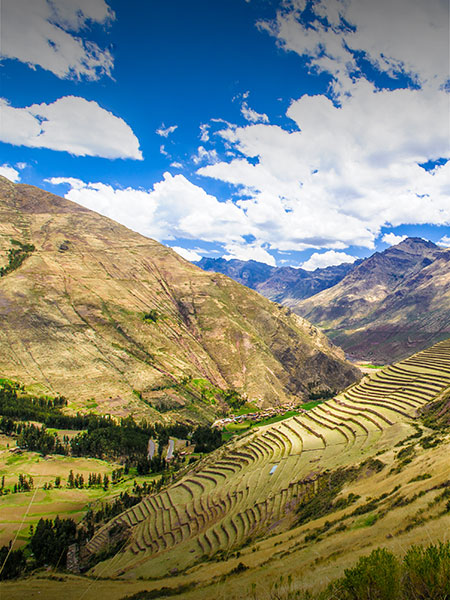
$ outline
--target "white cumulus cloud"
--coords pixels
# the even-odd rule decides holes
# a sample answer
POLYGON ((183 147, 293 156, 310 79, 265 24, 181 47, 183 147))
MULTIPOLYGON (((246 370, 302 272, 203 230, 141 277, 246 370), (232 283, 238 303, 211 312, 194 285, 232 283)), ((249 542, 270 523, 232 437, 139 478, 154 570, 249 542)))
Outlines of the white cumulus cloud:
POLYGON ((275 258, 265 249, 260 244, 241 244, 236 243, 232 244, 228 244, 224 247, 227 253, 222 257, 227 260, 236 259, 245 261, 252 260, 265 263, 271 266, 276 266, 275 258))
POLYGON ((5 177, 11 181, 15 183, 20 181, 20 175, 18 171, 14 168, 6 164, 4 164, 0 166, 0 175, 5 177))
POLYGON ((248 122, 255 123, 262 122, 266 123, 270 122, 268 116, 264 113, 259 113, 248 106, 247 102, 243 102, 241 106, 241 113, 248 122))
POLYGON ((198 174, 236 185, 243 197, 238 203, 259 233, 255 236, 281 250, 292 250, 313 247, 341 250, 351 245, 373 248, 382 226, 394 227, 403 224, 450 224, 450 161, 429 173, 418 165, 448 155, 449 124, 448 119, 448 95, 444 90, 418 89, 398 89, 394 91, 378 91, 367 80, 360 80, 353 87, 351 96, 343 96, 340 107, 323 95, 301 97, 290 104, 287 114, 298 126, 299 130, 291 132, 277 126, 260 123, 243 127, 226 126, 219 133, 229 146, 244 157, 226 162, 222 160, 198 169, 198 174))
POLYGON ((65 151, 78 156, 98 156, 106 158, 131 158, 141 160, 142 154, 139 148, 139 141, 128 124, 122 119, 102 108, 94 101, 89 101, 81 97, 65 96, 50 104, 36 104, 23 108, 11 107, 6 100, 0 98, 0 140, 15 145, 46 148, 54 150, 65 151))
POLYGON ((162 123, 161 127, 156 130, 156 134, 162 137, 166 138, 178 128, 178 125, 174 125, 167 127, 165 127, 162 123))
POLYGON ((53 73, 60 78, 72 77, 77 78, 85 77, 90 80, 97 80, 103 75, 110 75, 113 67, 113 59, 108 49, 102 48, 92 41, 85 39, 86 31, 91 23, 105 26, 114 19, 114 14, 108 5, 104 0, 2 0, 1 7, 2 31, 1 56, 7 59, 16 59, 34 68, 38 66, 53 73), (83 37, 75 35, 82 31, 83 37))
POLYGON ((305 270, 312 271, 318 268, 322 268, 339 265, 343 263, 352 263, 357 260, 355 257, 343 252, 337 252, 333 250, 331 250, 321 253, 313 253, 309 259, 299 266, 305 270))
POLYGON ((393 233, 386 233, 388 234, 384 234, 381 241, 392 246, 400 243, 408 237, 405 235, 397 235, 393 233))
POLYGON ((55 185, 67 184, 70 188, 65 197, 115 220, 138 232, 161 241, 179 238, 212 241, 220 240, 224 243, 244 243, 243 236, 251 232, 251 225, 242 210, 230 202, 220 202, 213 196, 208 194, 200 187, 193 184, 180 174, 174 176, 165 172, 163 180, 155 184, 151 190, 143 190, 131 188, 119 189, 101 182, 87 183, 75 178, 54 177, 48 180, 55 185))
POLYGON ((178 246, 172 246, 172 249, 185 259, 191 262, 193 262, 201 260, 202 256, 197 252, 195 250, 183 248, 178 246))
POLYGON ((440 246, 446 248, 450 247, 450 237, 449 235, 445 235, 437 242, 435 243, 440 246))
POLYGON ((216 163, 218 160, 218 155, 215 149, 208 150, 203 146, 198 146, 197 154, 192 157, 194 164, 200 164, 201 162, 212 163, 216 163))
POLYGON ((448 61, 442 58, 448 56, 449 3, 441 0, 382 0, 316 0, 312 4, 306 0, 285 0, 272 21, 260 21, 259 27, 274 36, 282 47, 305 57, 313 68, 330 74, 335 78, 336 93, 349 92, 355 77, 361 77, 361 72, 357 57, 362 55, 378 70, 394 77, 405 73, 422 84, 430 84, 437 88, 449 79, 448 61))

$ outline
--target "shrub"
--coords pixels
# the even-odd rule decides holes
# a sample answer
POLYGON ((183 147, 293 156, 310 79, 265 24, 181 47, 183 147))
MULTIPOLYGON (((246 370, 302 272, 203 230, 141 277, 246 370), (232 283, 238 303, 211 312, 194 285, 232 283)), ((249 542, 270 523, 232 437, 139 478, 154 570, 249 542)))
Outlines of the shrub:
POLYGON ((340 592, 342 600, 397 600, 401 597, 400 588, 400 565, 398 560, 395 555, 385 549, 376 549, 369 556, 361 557, 355 567, 346 570, 343 578, 338 582, 337 586, 340 592))
POLYGON ((159 318, 159 314, 157 310, 155 309, 150 309, 150 310, 144 313, 143 316, 143 320, 146 322, 151 322, 155 323, 157 322, 159 318))
POLYGON ((441 543, 435 545, 431 545, 425 548, 421 546, 414 546, 409 549, 404 559, 404 598, 408 600, 445 600, 450 597, 450 541, 445 544, 441 543))

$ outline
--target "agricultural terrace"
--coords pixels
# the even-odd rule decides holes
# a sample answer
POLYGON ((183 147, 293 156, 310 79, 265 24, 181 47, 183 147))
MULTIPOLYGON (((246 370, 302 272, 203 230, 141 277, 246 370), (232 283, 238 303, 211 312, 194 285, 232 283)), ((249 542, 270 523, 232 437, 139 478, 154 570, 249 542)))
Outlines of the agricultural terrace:
POLYGON ((99 530, 86 546, 89 552, 96 553, 108 548, 111 529, 119 525, 130 534, 117 555, 94 568, 93 572, 105 576, 159 576, 167 572, 167 564, 180 571, 202 559, 241 548, 257 538, 280 532, 292 523, 298 510, 316 495, 324 484, 326 471, 357 464, 396 444, 414 432, 414 421, 421 407, 436 398, 450 387, 450 340, 446 340, 399 363, 365 375, 361 381, 332 399, 288 419, 256 429, 233 440, 201 461, 181 479, 159 493, 149 496, 99 530))

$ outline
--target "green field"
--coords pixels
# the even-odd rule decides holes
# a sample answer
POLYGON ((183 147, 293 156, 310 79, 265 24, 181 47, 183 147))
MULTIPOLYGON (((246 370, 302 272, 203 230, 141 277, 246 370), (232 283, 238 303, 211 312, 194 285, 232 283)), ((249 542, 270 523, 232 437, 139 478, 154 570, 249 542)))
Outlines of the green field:
MULTIPOLYGON (((81 520, 90 506, 94 507, 101 502, 105 502, 125 491, 131 492, 135 481, 140 484, 152 478, 152 476, 141 477, 136 475, 135 469, 131 469, 129 474, 116 484, 111 483, 106 491, 101 487, 67 488, 67 481, 70 471, 82 474, 87 483, 90 473, 107 474, 110 478, 113 470, 119 468, 119 464, 91 458, 70 457, 53 455, 44 457, 35 452, 23 451, 15 454, 15 442, 13 438, 0 435, 0 478, 4 478, 4 487, 11 491, 7 494, 0 495, 0 546, 4 545, 18 535, 15 547, 23 545, 28 538, 29 526, 36 525, 40 518, 70 517, 77 521, 81 520), (34 486, 31 491, 15 493, 11 492, 18 479, 19 475, 32 476, 34 486), (55 477, 61 477, 61 488, 54 488, 55 477), (52 484, 52 489, 44 490, 44 485, 52 484)), ((65 432, 59 431, 60 436, 65 432)))

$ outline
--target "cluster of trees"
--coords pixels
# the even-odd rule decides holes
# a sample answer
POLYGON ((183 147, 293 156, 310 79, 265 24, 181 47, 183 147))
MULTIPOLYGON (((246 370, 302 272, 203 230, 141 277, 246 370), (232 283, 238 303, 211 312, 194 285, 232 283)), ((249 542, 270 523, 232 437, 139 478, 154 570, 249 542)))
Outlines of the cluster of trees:
POLYGON ((88 478, 86 483, 84 476, 78 473, 74 474, 72 470, 70 470, 67 483, 67 487, 71 488, 98 487, 102 487, 106 491, 109 487, 110 483, 115 484, 119 482, 124 472, 124 468, 114 469, 111 475, 111 481, 108 474, 94 473, 89 473, 88 478))
MULTIPOLYGON (((129 465, 136 465, 138 461, 146 458, 149 438, 154 436, 158 441, 160 455, 170 436, 186 437, 192 433, 192 428, 182 423, 177 423, 165 426, 161 424, 151 425, 144 421, 138 423, 131 417, 116 420, 110 417, 94 415, 65 415, 61 410, 68 402, 63 398, 48 399, 23 395, 19 387, 9 383, 2 382, 0 389, 0 430, 7 435, 17 435, 19 445, 30 450, 35 450, 44 454, 53 453, 123 460, 129 465), (62 429, 84 430, 69 440, 66 436, 62 444, 55 434, 47 432, 47 427, 62 429), (20 421, 33 421, 42 423, 43 427, 21 423, 20 421)), ((160 466, 157 460, 153 466, 159 472, 160 466)))
POLYGON ((28 477, 22 474, 19 474, 17 484, 14 484, 13 491, 14 493, 31 491, 34 487, 34 482, 33 477, 29 475, 28 477))
POLYGON ((21 474, 19 474, 17 483, 13 484, 12 490, 9 488, 5 488, 5 476, 2 476, 0 490, 0 496, 5 495, 11 492, 15 493, 31 491, 34 487, 34 481, 32 476, 28 476, 21 474))
POLYGON ((247 399, 246 397, 239 394, 235 389, 229 389, 223 392, 222 391, 222 396, 225 401, 232 409, 236 410, 243 406, 246 403, 247 399))
POLYGON ((56 433, 52 433, 48 432, 45 426, 40 427, 33 424, 29 424, 15 423, 14 426, 17 436, 17 445, 21 448, 39 452, 44 456, 48 454, 68 454, 68 450, 67 445, 63 446, 59 440, 56 433))
POLYGON ((158 483, 159 485, 159 480, 157 481, 144 481, 142 485, 141 485, 134 481, 133 490, 133 494, 138 497, 141 498, 152 493, 156 490, 158 483))
POLYGON ((222 443, 222 436, 220 431, 216 429, 213 429, 207 426, 198 426, 195 430, 192 436, 192 443, 195 444, 195 452, 210 452, 214 450, 219 447, 222 443))
MULTIPOLYGON (((193 430, 192 426, 182 423, 166 425, 157 423, 152 425, 144 421, 138 423, 131 417, 116 420, 108 416, 88 415, 65 415, 61 409, 68 403, 64 397, 52 399, 26 396, 20 393, 20 389, 12 384, 2 383, 0 387, 0 431, 8 435, 18 435, 18 443, 21 447, 47 454, 53 453, 92 457, 104 459, 125 460, 128 465, 140 465, 140 472, 161 472, 166 468, 162 457, 163 449, 167 444, 170 437, 185 439, 191 437, 197 452, 209 452, 222 444, 220 433, 205 426, 200 426, 193 430), (62 429, 83 430, 71 439, 65 437, 62 443, 54 433, 48 432, 47 427, 62 429), (153 459, 150 464, 146 463, 149 437, 158 439, 158 454, 153 459), (43 427, 16 422, 15 419, 21 421, 35 421, 42 423, 43 427)), ((226 401, 233 405, 240 406, 243 400, 234 390, 224 392, 226 401)))
MULTIPOLYGON (((50 565, 64 569, 66 565, 68 547, 73 543, 82 543, 85 539, 84 531, 78 531, 75 521, 71 519, 61 519, 57 516, 54 520, 41 518, 36 527, 30 526, 30 539, 29 544, 32 554, 31 567, 50 565)), ((0 548, 0 580, 15 578, 20 576, 26 568, 26 550, 20 549, 11 551, 10 545, 0 548)))
POLYGON ((30 545, 37 566, 48 565, 59 566, 64 568, 66 564, 67 554, 68 547, 73 543, 82 541, 82 539, 77 531, 76 522, 72 519, 61 519, 57 516, 54 521, 50 519, 40 519, 35 529, 31 528, 30 545))
POLYGON ((5 267, 0 267, 0 277, 4 276, 18 268, 31 253, 35 250, 35 246, 32 244, 24 244, 16 240, 11 239, 11 244, 14 246, 8 250, 8 263, 5 267))
POLYGON ((26 566, 26 559, 24 553, 21 549, 10 551, 10 546, 6 546, 0 547, 0 580, 12 579, 20 576, 26 566))
POLYGON ((111 502, 105 503, 101 503, 100 508, 96 510, 90 508, 85 515, 83 522, 86 528, 86 535, 89 539, 94 533, 96 524, 106 521, 116 516, 141 501, 142 495, 133 495, 126 492, 123 492, 111 502))
POLYGON ((2 381, 0 387, 0 415, 23 421, 36 421, 44 424, 48 427, 54 427, 68 429, 80 429, 84 423, 84 418, 80 414, 79 418, 73 416, 65 415, 61 412, 61 408, 67 405, 67 400, 63 397, 49 398, 24 395, 20 386, 12 382, 8 382, 2 381))
POLYGON ((160 473, 167 469, 168 465, 166 460, 162 457, 162 453, 157 452, 159 453, 151 459, 145 457, 139 460, 136 466, 138 475, 145 475, 149 473, 160 473))
POLYGON ((129 416, 118 423, 111 419, 103 418, 94 423, 90 423, 85 431, 74 436, 70 441, 70 448, 72 456, 87 456, 101 458, 120 459, 126 457, 128 461, 135 464, 141 457, 147 455, 148 440, 154 429, 144 423, 138 424, 129 416))

